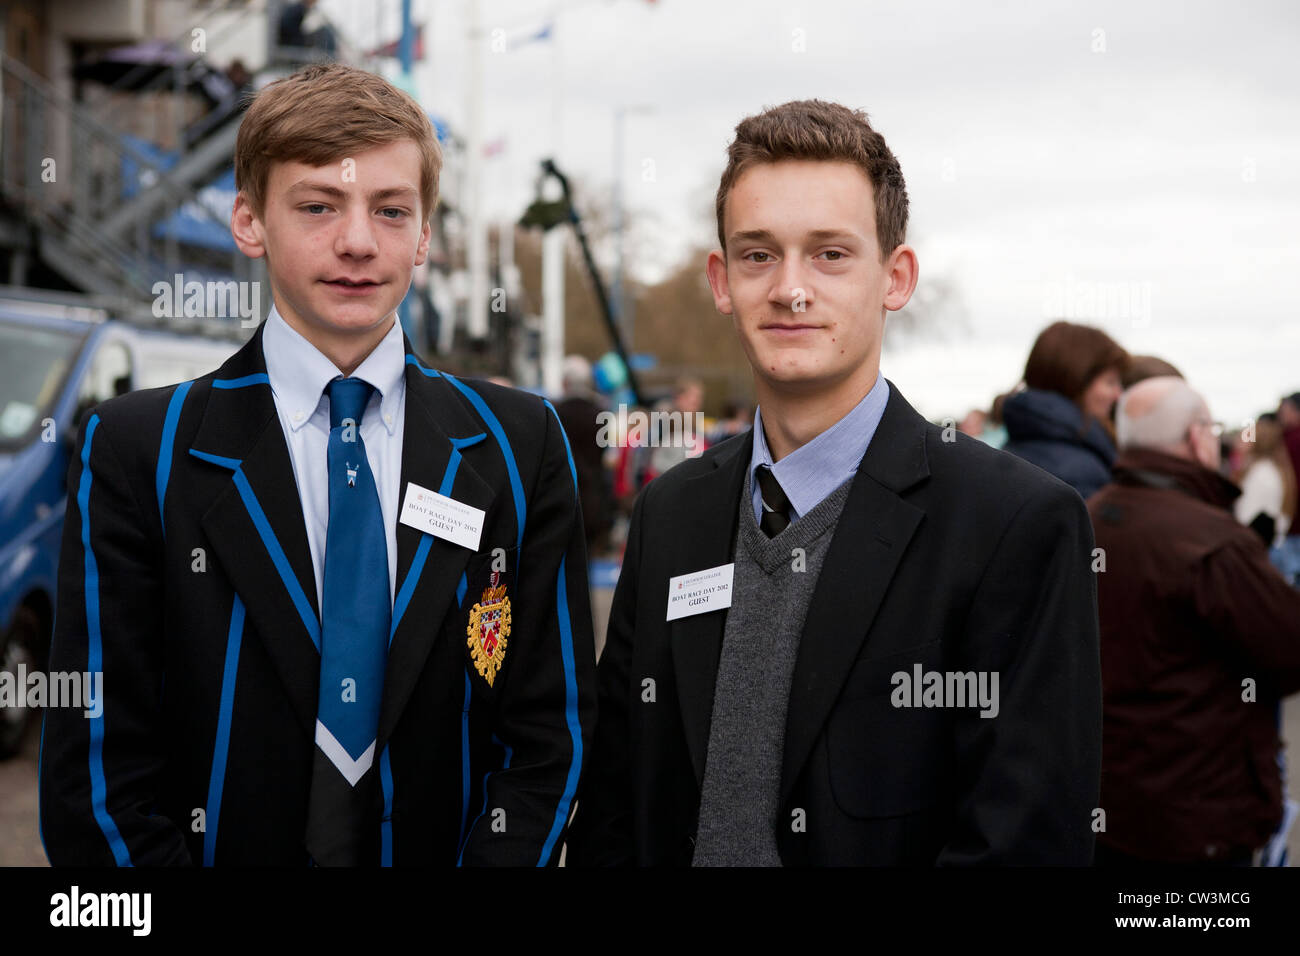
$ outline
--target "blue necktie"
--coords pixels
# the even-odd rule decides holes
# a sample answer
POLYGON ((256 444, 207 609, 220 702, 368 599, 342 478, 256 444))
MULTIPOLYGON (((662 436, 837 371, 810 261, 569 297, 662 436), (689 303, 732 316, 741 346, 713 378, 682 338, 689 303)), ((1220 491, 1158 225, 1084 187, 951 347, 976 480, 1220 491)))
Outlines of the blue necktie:
POLYGON ((378 815, 371 821, 376 739, 391 617, 387 543, 379 499, 359 425, 374 387, 357 378, 343 378, 329 383, 330 429, 327 454, 329 510, 323 578, 320 678, 313 775, 306 841, 313 860, 321 865, 367 863, 365 847, 378 827, 378 815))

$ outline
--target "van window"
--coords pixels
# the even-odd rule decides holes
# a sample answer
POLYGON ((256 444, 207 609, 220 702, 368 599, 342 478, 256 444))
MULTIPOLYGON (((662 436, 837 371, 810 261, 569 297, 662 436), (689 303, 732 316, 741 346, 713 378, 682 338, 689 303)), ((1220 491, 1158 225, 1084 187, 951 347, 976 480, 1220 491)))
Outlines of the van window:
POLYGON ((129 353, 124 343, 117 340, 109 340, 99 346, 82 381, 79 393, 79 405, 90 407, 131 390, 131 362, 129 353))
POLYGON ((33 434, 40 429, 42 420, 49 416, 73 366, 85 336, 67 332, 41 328, 27 323, 0 322, 0 448, 17 448, 28 442, 33 434))

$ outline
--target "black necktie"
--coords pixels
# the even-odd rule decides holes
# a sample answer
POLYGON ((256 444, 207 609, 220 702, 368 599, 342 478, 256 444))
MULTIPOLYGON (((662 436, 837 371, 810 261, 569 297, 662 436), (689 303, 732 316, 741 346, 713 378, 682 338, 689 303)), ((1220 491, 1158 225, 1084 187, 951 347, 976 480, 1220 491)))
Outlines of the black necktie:
POLYGON ((760 523, 760 528, 767 537, 774 538, 790 524, 790 502, 768 465, 762 464, 756 470, 756 477, 759 485, 763 512, 760 523))

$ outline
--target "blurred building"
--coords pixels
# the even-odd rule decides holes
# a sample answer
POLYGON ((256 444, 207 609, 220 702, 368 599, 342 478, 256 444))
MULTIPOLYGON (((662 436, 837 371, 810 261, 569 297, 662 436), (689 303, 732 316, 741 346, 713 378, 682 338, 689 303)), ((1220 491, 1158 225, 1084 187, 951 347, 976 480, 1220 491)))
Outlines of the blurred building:
MULTIPOLYGON (((235 194, 232 154, 247 95, 309 62, 330 58, 377 72, 394 65, 394 43, 369 52, 356 48, 315 4, 265 0, 13 0, 0 13, 0 284, 79 292, 138 303, 155 301, 157 283, 266 281, 264 265, 240 255, 228 230, 235 194)), ((430 351, 448 350, 461 301, 455 274, 463 257, 445 220, 463 175, 464 159, 443 123, 431 116, 446 154, 442 187, 453 199, 436 210, 429 267, 418 275, 400 316, 418 347, 430 351)), ((263 315, 271 300, 268 288, 260 296, 263 315)))
POLYGON ((140 299, 153 298, 153 285, 181 273, 189 280, 253 279, 257 268, 235 250, 226 219, 234 193, 232 158, 243 96, 257 74, 282 61, 275 47, 275 3, 231 2, 201 4, 184 0, 20 0, 7 4, 3 16, 3 99, 0 126, 0 262, 9 285, 33 285, 140 299))

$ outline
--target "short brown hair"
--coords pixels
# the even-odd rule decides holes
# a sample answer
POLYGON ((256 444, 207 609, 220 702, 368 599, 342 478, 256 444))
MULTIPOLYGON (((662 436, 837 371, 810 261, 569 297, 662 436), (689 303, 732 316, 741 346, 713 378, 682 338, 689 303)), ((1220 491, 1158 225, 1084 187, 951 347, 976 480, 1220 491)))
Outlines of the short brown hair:
POLYGON ((1135 384, 1145 379, 1160 376, 1169 376, 1184 378, 1181 372, 1172 364, 1156 356, 1140 355, 1130 357, 1127 366, 1121 375, 1123 388, 1127 390, 1135 384))
POLYGON ((857 166, 865 173, 873 187, 876 225, 881 261, 905 240, 908 215, 908 199, 901 167, 882 136, 870 126, 866 113, 838 104, 814 99, 789 102, 743 119, 736 127, 734 139, 727 149, 728 160, 716 195, 716 213, 719 242, 725 255, 724 215, 727 196, 743 172, 753 165, 788 160, 846 161, 857 166))
POLYGON ((1058 321, 1045 328, 1037 337, 1027 360, 1024 375, 1025 385, 1031 388, 1055 392, 1078 404, 1091 381, 1112 367, 1122 375, 1128 362, 1128 353, 1104 332, 1094 327, 1058 321))
POLYGON ((320 167, 358 152, 405 139, 413 140, 421 155, 420 195, 422 222, 428 222, 437 200, 442 157, 433 127, 426 113, 411 96, 395 87, 380 76, 339 63, 312 65, 269 85, 254 97, 238 131, 235 153, 235 187, 244 193, 255 215, 263 215, 267 182, 272 163, 297 161, 320 167))

